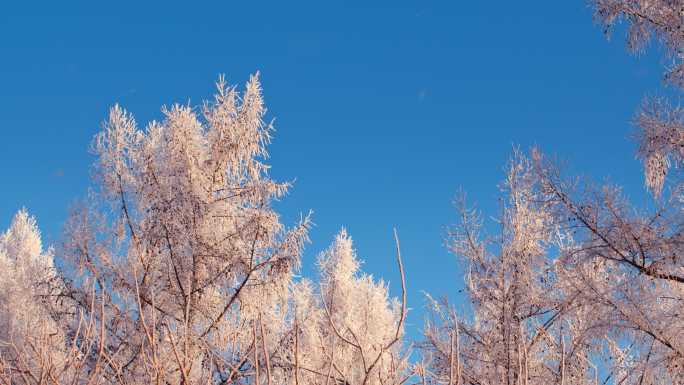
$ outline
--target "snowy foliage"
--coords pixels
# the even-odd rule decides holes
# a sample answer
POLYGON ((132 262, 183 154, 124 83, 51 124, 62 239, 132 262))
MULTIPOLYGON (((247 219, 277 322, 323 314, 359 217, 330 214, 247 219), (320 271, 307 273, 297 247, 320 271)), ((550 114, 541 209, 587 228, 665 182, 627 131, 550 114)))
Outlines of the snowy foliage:
POLYGON ((559 234, 546 199, 540 192, 532 161, 516 151, 509 165, 503 191, 506 196, 499 221, 500 233, 489 237, 481 235, 481 220, 475 211, 467 207, 463 197, 456 201, 462 221, 450 233, 451 250, 465 262, 466 276, 466 293, 471 304, 472 317, 463 317, 445 300, 439 301, 428 297, 431 315, 425 326, 426 340, 423 344, 425 372, 434 382, 454 384, 549 384, 554 383, 585 384, 590 374, 587 369, 589 352, 579 341, 581 331, 577 327, 582 320, 577 312, 569 308, 570 298, 574 295, 572 288, 563 287, 562 272, 552 256, 554 242, 559 234))
MULTIPOLYGON (((461 385, 579 385, 584 384, 671 385, 684 383, 684 182, 677 170, 684 165, 684 111, 664 98, 647 99, 636 114, 638 157, 644 164, 646 185, 654 197, 646 209, 632 205, 615 185, 597 185, 565 177, 556 164, 534 148, 529 157, 516 150, 507 168, 495 231, 461 197, 457 201, 459 223, 448 232, 448 246, 464 267, 466 307, 427 296, 429 309, 416 354, 405 337, 407 306, 406 283, 398 237, 396 254, 401 281, 401 298, 391 298, 388 284, 364 273, 350 236, 343 229, 318 259, 316 278, 297 278, 310 226, 308 215, 292 227, 285 226, 271 204, 284 197, 291 185, 271 180, 266 160, 273 127, 264 121, 266 111, 257 74, 240 93, 220 78, 214 99, 198 108, 180 104, 162 109, 163 119, 140 128, 130 113, 115 105, 93 142, 95 187, 83 202, 71 209, 59 254, 43 247, 35 219, 24 210, 18 211, 8 230, 0 235, 0 384, 132 384, 399 385, 409 383, 461 385)), ((627 23, 630 50, 641 51, 655 37, 675 64, 665 72, 668 82, 684 89, 684 3, 679 0, 592 0, 596 18, 609 33, 621 20, 627 23)))
POLYGON ((130 113, 115 105, 92 146, 98 158, 94 173, 97 186, 84 202, 74 207, 66 225, 61 258, 64 268, 59 272, 53 267, 52 250, 43 251, 35 220, 22 210, 0 240, 0 299, 1 309, 0 380, 9 383, 42 384, 208 384, 246 383, 257 384, 400 384, 408 375, 402 340, 406 311, 401 258, 403 301, 390 300, 387 285, 357 271, 359 266, 349 238, 343 231, 320 259, 320 284, 295 278, 310 224, 308 216, 291 229, 284 226, 270 204, 285 195, 290 184, 272 181, 265 162, 272 127, 263 121, 265 110, 257 75, 251 77, 242 95, 219 79, 215 100, 202 106, 200 115, 193 107, 177 105, 163 109, 164 119, 141 130, 130 113))
POLYGON ((30 216, 26 210, 22 209, 15 216, 6 232, 0 235, 0 355, 6 359, 0 367, 0 373, 11 371, 24 372, 25 378, 34 378, 47 375, 46 371, 53 375, 63 367, 64 361, 65 336, 53 318, 57 303, 55 296, 60 289, 53 261, 53 249, 43 249, 40 233, 34 217, 30 216))
MULTIPOLYGON (((529 160, 515 153, 505 184, 506 199, 498 223, 501 230, 496 236, 482 237, 480 217, 460 203, 461 223, 450 235, 452 250, 466 263, 466 291, 471 307, 459 312, 445 300, 429 300, 432 314, 425 326, 424 356, 416 372, 424 382, 451 384, 654 384, 671 385, 684 383, 684 208, 683 181, 678 171, 684 160, 684 121, 681 107, 671 105, 664 97, 645 100, 636 117, 638 150, 637 157, 643 161, 646 184, 654 198, 648 209, 632 206, 616 186, 585 183, 563 176, 557 165, 534 149, 529 160)), ((674 64, 666 73, 666 80, 677 87, 684 88, 684 32, 684 2, 668 0, 592 0, 596 18, 609 33, 621 20, 627 23, 628 47, 635 52, 643 50, 654 37, 662 44, 674 64)))
POLYGON ((351 239, 343 229, 329 248, 319 256, 319 287, 314 289, 309 281, 304 281, 295 286, 294 295, 296 321, 301 331, 300 351, 305 352, 301 363, 312 369, 306 374, 304 383, 315 383, 321 372, 339 382, 351 384, 399 384, 407 374, 407 357, 402 351, 403 319, 405 312, 397 299, 390 300, 387 286, 381 281, 376 283, 372 276, 360 273, 359 264, 351 239))
POLYGON ((95 171, 101 187, 88 203, 76 210, 67 225, 66 256, 82 274, 74 279, 96 286, 93 299, 87 284, 78 286, 72 296, 82 306, 94 301, 102 304, 105 312, 92 312, 88 305, 82 308, 101 321, 107 331, 106 359, 95 360, 97 370, 108 378, 134 378, 152 383, 179 382, 185 383, 232 382, 250 370, 247 361, 255 348, 255 328, 257 324, 275 349, 284 336, 283 321, 287 311, 288 290, 304 244, 307 240, 308 218, 293 228, 286 230, 269 204, 286 193, 289 184, 275 182, 267 175, 266 146, 270 140, 271 126, 263 122, 264 108, 258 76, 252 76, 242 96, 220 78, 214 102, 203 105, 200 116, 193 107, 177 105, 163 109, 164 121, 150 123, 145 130, 139 130, 132 116, 119 106, 113 107, 101 133, 95 137, 94 150, 100 159, 95 171))
MULTIPOLYGON (((667 67, 665 78, 669 83, 680 89, 684 87, 684 26, 684 2, 677 0, 593 0, 596 20, 604 26, 607 33, 611 31, 615 25, 623 21, 627 23, 627 39, 630 50, 636 52, 643 50, 654 39, 660 42, 672 64, 667 67)), ((657 97, 646 100, 635 118, 635 122, 639 129, 637 136, 639 147, 637 155, 644 162, 646 185, 658 197, 661 193, 671 166, 681 166, 684 159, 684 123, 681 106, 672 107, 664 98, 657 97)))

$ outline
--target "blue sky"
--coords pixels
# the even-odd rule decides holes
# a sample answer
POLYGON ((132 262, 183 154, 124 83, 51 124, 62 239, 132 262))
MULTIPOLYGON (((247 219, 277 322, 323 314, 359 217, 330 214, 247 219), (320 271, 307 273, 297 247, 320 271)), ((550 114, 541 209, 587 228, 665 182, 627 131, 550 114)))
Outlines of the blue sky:
POLYGON ((281 180, 297 179, 291 194, 277 205, 286 223, 294 223, 300 212, 313 210, 315 226, 303 262, 309 267, 343 225, 352 235, 367 272, 387 278, 399 294, 391 227, 398 227, 408 276, 409 304, 413 309, 409 328, 421 324, 422 291, 455 297, 463 279, 456 260, 444 248, 445 227, 457 220, 450 200, 462 187, 488 218, 496 214, 499 180, 513 144, 525 149, 534 144, 566 161, 572 173, 620 183, 638 202, 645 197, 640 167, 634 156, 630 120, 644 95, 662 91, 661 71, 664 61, 657 50, 638 57, 627 55, 622 34, 607 42, 584 1, 379 1, 225 2, 99 2, 56 4, 3 5, 0 17, 0 225, 4 228, 22 205, 37 216, 47 242, 57 244, 69 204, 86 193, 92 160, 87 148, 112 103, 121 103, 142 123, 160 117, 160 106, 176 102, 197 104, 211 96, 216 77, 223 72, 231 83, 243 84, 251 72, 261 71, 266 102, 277 129, 271 151, 272 175, 281 180))

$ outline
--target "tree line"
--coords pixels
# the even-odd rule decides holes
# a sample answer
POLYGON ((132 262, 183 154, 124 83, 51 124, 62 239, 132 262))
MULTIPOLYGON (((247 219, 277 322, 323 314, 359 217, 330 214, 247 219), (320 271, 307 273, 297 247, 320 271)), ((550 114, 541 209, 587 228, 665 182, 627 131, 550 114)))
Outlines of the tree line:
MULTIPOLYGON (((461 193, 455 201, 458 217, 446 236, 450 249, 463 265, 467 311, 458 310, 449 300, 426 296, 428 310, 420 338, 411 342, 404 333, 407 310, 406 280, 399 239, 395 230, 396 264, 401 276, 401 298, 390 298, 388 284, 362 272, 350 235, 343 228, 317 260, 315 278, 297 278, 311 222, 309 214, 292 226, 283 225, 271 202, 286 195, 291 185, 270 179, 267 161, 273 125, 264 120, 265 110, 258 74, 251 77, 242 92, 219 77, 215 97, 199 107, 177 105, 162 109, 163 119, 140 128, 131 114, 116 104, 93 141, 95 187, 70 211, 59 248, 43 247, 36 219, 22 208, 0 238, 0 384, 165 384, 370 385, 431 384, 466 385, 684 384, 684 184, 678 168, 684 164, 684 110, 663 98, 647 98, 635 116, 637 156, 642 162, 651 201, 647 208, 631 204, 618 186, 594 183, 566 175, 554 160, 535 147, 527 152, 514 149, 501 188, 501 208, 494 233, 485 232, 482 216, 461 193)), ((608 34, 619 22, 627 26, 628 48, 637 53, 654 40, 661 44, 671 62, 664 79, 677 90, 684 86, 684 2, 680 0, 593 0, 594 15, 608 34)))

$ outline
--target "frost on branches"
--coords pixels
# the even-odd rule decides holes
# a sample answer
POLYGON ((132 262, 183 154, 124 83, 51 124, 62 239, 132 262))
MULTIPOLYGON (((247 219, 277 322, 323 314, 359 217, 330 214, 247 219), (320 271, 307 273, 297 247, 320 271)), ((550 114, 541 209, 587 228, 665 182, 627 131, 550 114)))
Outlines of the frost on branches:
POLYGON ((684 318, 681 313, 684 308, 684 277, 682 225, 684 219, 679 199, 663 202, 655 200, 653 210, 638 209, 631 205, 616 187, 584 185, 562 178, 560 171, 541 156, 538 160, 538 171, 541 182, 561 226, 571 235, 559 259, 566 273, 566 284, 579 292, 573 304, 587 309, 589 317, 584 320, 588 344, 595 344, 605 366, 611 369, 609 376, 615 383, 630 384, 678 384, 684 382, 684 318))
POLYGON ((179 105, 163 109, 164 119, 140 130, 131 114, 116 105, 94 141, 96 188, 73 210, 66 224, 59 271, 53 265, 52 249, 43 252, 35 220, 24 211, 18 213, 9 230, 0 239, 0 383, 5 384, 336 384, 402 384, 409 376, 403 342, 406 298, 401 259, 397 254, 404 289, 401 302, 389 298, 386 285, 358 272, 358 263, 347 233, 341 232, 330 249, 320 256, 320 284, 294 279, 310 225, 308 216, 292 228, 285 227, 270 204, 285 195, 290 185, 271 180, 265 163, 272 127, 263 121, 265 111, 258 76, 252 76, 241 94, 220 79, 215 99, 198 109, 179 105))
MULTIPOLYGON (((304 384, 316 384, 323 373, 327 381, 344 384, 401 384, 407 380, 408 355, 402 342, 404 322, 406 314, 405 289, 402 281, 404 293, 401 304, 397 299, 390 300, 385 282, 375 282, 373 277, 359 272, 359 263, 350 238, 343 229, 328 249, 319 256, 318 266, 319 274, 319 286, 314 288, 311 282, 304 280, 294 287, 295 328, 300 330, 299 350, 303 353, 299 359, 299 366, 308 368, 300 374, 304 384)), ((398 254, 399 266, 403 277, 403 267, 398 254)))
POLYGON ((50 247, 44 251, 35 219, 23 208, 14 217, 8 230, 0 235, 0 358, 0 379, 12 371, 25 378, 38 378, 42 375, 57 375, 57 372, 64 369, 65 351, 65 336, 54 319, 57 303, 55 297, 60 292, 59 282, 53 262, 53 251, 50 247))
MULTIPOLYGON (((528 157, 515 150, 502 185, 501 213, 492 227, 461 199, 457 201, 460 223, 449 232, 448 245, 465 267, 466 307, 428 297, 430 311, 415 355, 405 339, 406 285, 398 239, 395 234, 402 298, 390 298, 388 284, 363 273, 350 237, 343 229, 318 259, 318 276, 313 280, 295 278, 310 225, 308 216, 290 228, 282 224, 271 203, 285 196, 290 185, 270 179, 266 162, 273 127, 264 121, 265 109, 257 76, 252 76, 242 93, 219 79, 216 97, 199 108, 179 104, 162 110, 164 118, 140 128, 130 113, 115 105, 94 142, 96 186, 85 201, 72 210, 59 253, 43 249, 35 220, 24 210, 17 213, 9 229, 0 236, 0 384, 117 384, 400 385, 404 384, 485 385, 579 385, 584 384, 667 385, 684 384, 684 180, 679 170, 684 164, 684 111, 664 98, 647 99, 636 114, 638 157, 644 164, 645 183, 653 198, 645 208, 632 205, 617 186, 592 184, 565 177, 557 165, 534 149, 528 157)), ((684 89, 684 2, 680 0, 593 0, 595 17, 609 31, 622 20, 628 25, 628 46, 636 52, 654 38, 661 42, 673 63, 665 78, 674 86, 684 89)))
MULTIPOLYGON (((632 52, 643 51, 651 40, 655 39, 663 46, 671 63, 666 70, 665 80, 681 90, 684 84, 684 2, 677 0, 592 0, 596 20, 602 24, 608 34, 619 22, 626 22, 628 45, 632 52)), ((680 166, 684 158, 684 124, 681 107, 673 107, 663 98, 646 99, 635 119, 638 128, 637 138, 639 145, 638 156, 644 163, 647 187, 657 196, 661 194, 668 172, 672 166, 680 166)))
POLYGON ((472 316, 466 318, 445 300, 438 301, 428 296, 430 315, 424 329, 425 340, 422 344, 424 357, 418 373, 431 383, 450 384, 586 384, 592 377, 589 355, 591 351, 582 343, 583 314, 569 305, 576 294, 572 287, 564 287, 563 280, 565 274, 552 257, 559 234, 551 209, 545 196, 541 194, 532 161, 516 151, 509 165, 503 191, 506 196, 497 226, 501 231, 493 236, 482 235, 482 222, 476 212, 466 206, 464 197, 457 200, 461 223, 450 232, 449 241, 451 249, 465 264, 466 293, 469 300, 472 316))
MULTIPOLYGON (((634 384, 672 385, 684 383, 684 183, 679 169, 684 165, 684 115, 680 106, 673 105, 664 98, 652 98, 645 101, 636 115, 638 158, 643 161, 646 186, 652 193, 653 201, 645 208, 633 206, 616 186, 585 183, 565 177, 554 163, 534 149, 529 160, 515 153, 505 186, 506 198, 498 224, 500 231, 494 236, 481 236, 479 216, 460 204, 461 224, 450 236, 451 249, 462 258, 467 268, 466 291, 471 307, 459 312, 446 301, 429 300, 432 312, 425 328, 425 338, 421 345, 424 356, 415 369, 423 383, 456 384, 634 384)), ((596 19, 609 31, 622 20, 627 24, 628 46, 633 51, 641 51, 653 38, 662 43, 673 64, 666 72, 666 80, 680 89, 684 87, 684 3, 680 0, 593 0, 596 19)))
POLYGON ((279 349, 287 336, 283 321, 288 311, 288 291, 307 236, 309 221, 305 217, 295 228, 285 229, 270 203, 286 194, 289 184, 276 182, 269 178, 265 160, 272 127, 262 121, 265 111, 258 77, 253 75, 241 95, 220 78, 215 99, 201 108, 200 113, 192 107, 177 105, 163 109, 164 121, 151 123, 142 131, 131 115, 119 106, 112 107, 108 120, 94 142, 94 151, 99 156, 96 172, 100 187, 95 196, 74 212, 67 226, 66 256, 81 273, 73 280, 87 283, 74 287, 72 296, 81 309, 103 326, 106 340, 96 341, 101 348, 89 370, 112 382, 181 383, 234 382, 253 371, 258 350, 279 349))

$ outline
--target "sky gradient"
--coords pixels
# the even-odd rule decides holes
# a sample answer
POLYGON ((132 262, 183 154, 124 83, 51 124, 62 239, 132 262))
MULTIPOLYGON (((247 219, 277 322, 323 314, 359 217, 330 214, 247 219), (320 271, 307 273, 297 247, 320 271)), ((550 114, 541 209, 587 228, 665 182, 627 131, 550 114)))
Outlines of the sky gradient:
POLYGON ((211 97, 218 74, 225 74, 229 83, 243 85, 250 74, 260 70, 269 117, 275 119, 275 137, 270 149, 273 176, 279 180, 296 180, 290 195, 277 204, 285 223, 292 225, 303 211, 314 210, 314 226, 304 258, 304 274, 309 274, 317 254, 327 247, 340 227, 346 227, 354 240, 365 271, 391 281, 393 294, 399 293, 391 227, 398 227, 408 278, 411 329, 421 325, 422 291, 455 297, 463 279, 457 260, 444 247, 445 228, 457 220, 451 201, 461 187, 488 218, 497 214, 498 183, 503 179, 503 167, 515 144, 525 149, 534 144, 566 161, 571 173, 620 183, 637 204, 645 198, 640 166, 634 158, 630 120, 644 95, 662 92, 662 60, 658 51, 636 57, 628 54, 620 31, 608 42, 584 1, 533 1, 517 2, 391 1, 299 2, 215 2, 195 3, 99 2, 59 4, 4 5, 0 17, 0 165, 0 225, 5 229, 15 211, 24 206, 37 216, 46 243, 59 244, 61 228, 69 205, 87 193, 92 158, 87 149, 111 105, 118 102, 135 115, 140 126, 161 117, 160 106, 178 102, 196 104, 211 97))

